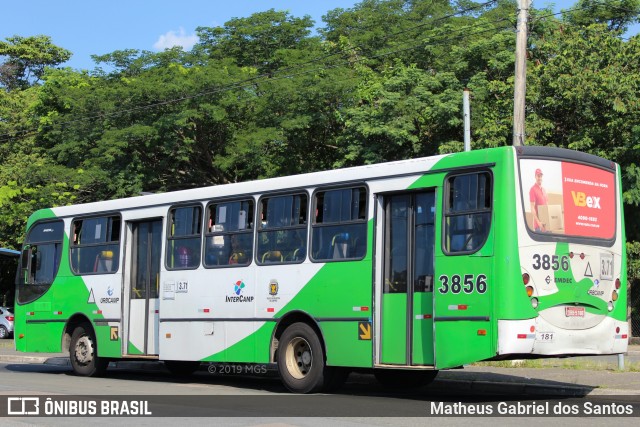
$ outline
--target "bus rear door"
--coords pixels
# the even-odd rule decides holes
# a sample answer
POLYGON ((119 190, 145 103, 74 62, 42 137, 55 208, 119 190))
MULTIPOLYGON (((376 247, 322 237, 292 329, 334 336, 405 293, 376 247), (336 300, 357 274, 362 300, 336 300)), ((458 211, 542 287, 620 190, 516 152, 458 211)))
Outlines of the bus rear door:
POLYGON ((435 237, 436 233, 435 210, 436 189, 417 191, 383 196, 378 199, 378 251, 382 256, 377 263, 376 269, 382 280, 376 280, 377 298, 379 308, 377 314, 377 365, 416 366, 434 365, 433 331, 433 290, 435 237))
POLYGON ((128 227, 132 250, 129 262, 129 273, 126 277, 124 294, 126 299, 125 312, 125 322, 126 328, 123 353, 127 355, 158 355, 159 313, 159 291, 162 239, 162 219, 153 219, 137 222, 130 222, 128 227))

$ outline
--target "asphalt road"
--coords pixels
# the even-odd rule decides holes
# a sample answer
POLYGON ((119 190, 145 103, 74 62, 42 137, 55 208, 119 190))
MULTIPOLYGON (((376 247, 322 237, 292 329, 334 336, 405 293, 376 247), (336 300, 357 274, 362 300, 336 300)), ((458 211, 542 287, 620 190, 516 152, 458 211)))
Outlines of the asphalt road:
MULTIPOLYGON (((344 387, 332 394, 307 396, 290 395, 283 387, 273 371, 256 375, 239 375, 232 369, 212 374, 205 368, 189 378, 176 378, 169 374, 160 363, 119 362, 111 365, 106 378, 84 378, 73 375, 67 360, 60 355, 16 353, 8 341, 0 344, 0 415, 9 399, 27 396, 40 399, 61 397, 67 401, 92 401, 99 406, 103 400, 116 399, 115 405, 125 404, 126 400, 146 402, 152 415, 136 418, 90 417, 18 417, 0 418, 0 425, 41 425, 70 426, 91 424, 156 425, 183 425, 195 422, 216 425, 273 427, 294 425, 299 426, 425 425, 433 423, 444 426, 464 425, 487 426, 518 424, 533 426, 541 423, 583 427, 612 421, 619 425, 637 425, 640 414, 640 372, 619 372, 610 367, 591 371, 566 369, 555 367, 543 369, 522 368, 468 367, 462 370, 442 371, 432 385, 414 390, 386 390, 379 385, 372 375, 352 373, 344 387), (605 411, 631 411, 633 416, 615 413, 602 417, 594 417, 593 408, 605 411), (561 411, 578 411, 571 417, 558 416, 561 411), (585 415, 585 405, 589 405, 590 413, 585 415)), ((625 363, 636 363, 640 355, 637 347, 630 348, 625 363)), ((595 357, 595 361, 616 366, 617 356, 595 357)))
MULTIPOLYGON (((436 422, 440 425, 466 425, 471 421, 474 426, 494 426, 498 423, 508 425, 516 422, 525 426, 560 423, 564 426, 578 426, 601 425, 615 417, 615 425, 637 425, 640 408, 640 395, 593 395, 571 396, 514 393, 506 381, 501 391, 496 382, 476 383, 476 387, 468 388, 468 382, 446 376, 432 385, 414 390, 384 390, 371 375, 352 374, 344 387, 334 394, 306 396, 288 394, 275 375, 269 374, 257 376, 211 374, 204 370, 188 378, 175 378, 163 369, 138 369, 112 368, 106 378, 76 377, 66 365, 2 363, 0 367, 0 394, 6 397, 29 396, 44 400, 48 397, 90 401, 127 399, 147 402, 151 416, 139 418, 81 417, 72 418, 64 417, 13 417, 0 420, 1 425, 76 425, 117 423, 128 425, 181 425, 199 423, 237 426, 299 426, 426 425, 436 422), (615 414, 604 417, 555 417, 554 410, 584 409, 585 404, 608 410, 631 411, 634 417, 626 417, 615 414), (457 414, 469 415, 471 411, 485 413, 471 417, 458 417, 457 414), (502 411, 517 418, 496 417, 502 411)), ((0 410, 4 401, 0 396, 0 410)))

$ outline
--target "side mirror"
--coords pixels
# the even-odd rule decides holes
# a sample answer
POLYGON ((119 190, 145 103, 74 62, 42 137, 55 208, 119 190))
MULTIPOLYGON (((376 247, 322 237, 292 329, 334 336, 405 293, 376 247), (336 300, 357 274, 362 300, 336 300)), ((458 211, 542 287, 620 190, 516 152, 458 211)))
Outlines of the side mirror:
POLYGON ((23 247, 21 259, 21 268, 24 269, 28 268, 28 265, 30 256, 30 252, 31 246, 27 244, 23 247))
POLYGON ((28 283, 30 258, 31 249, 31 245, 25 244, 23 248, 21 256, 21 264, 20 266, 22 274, 23 283, 28 283))

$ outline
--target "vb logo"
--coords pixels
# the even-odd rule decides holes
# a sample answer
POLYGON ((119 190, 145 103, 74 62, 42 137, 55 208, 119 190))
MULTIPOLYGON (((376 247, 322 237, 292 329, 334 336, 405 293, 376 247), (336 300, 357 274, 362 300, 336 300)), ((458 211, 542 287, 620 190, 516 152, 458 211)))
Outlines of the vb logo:
POLYGON ((579 192, 571 191, 573 199, 575 205, 581 207, 585 207, 597 209, 601 209, 600 202, 600 197, 588 196, 584 192, 579 192))

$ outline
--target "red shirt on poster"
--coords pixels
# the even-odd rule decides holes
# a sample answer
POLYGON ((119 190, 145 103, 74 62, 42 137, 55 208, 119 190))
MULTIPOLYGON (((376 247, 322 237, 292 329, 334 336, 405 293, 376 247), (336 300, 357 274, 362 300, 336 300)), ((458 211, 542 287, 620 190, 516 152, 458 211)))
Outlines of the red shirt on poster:
POLYGON ((529 194, 530 198, 530 202, 534 204, 535 214, 533 220, 534 229, 538 230, 543 228, 542 224, 537 218, 539 206, 546 205, 548 204, 548 199, 547 194, 543 187, 535 183, 531 188, 529 194))

